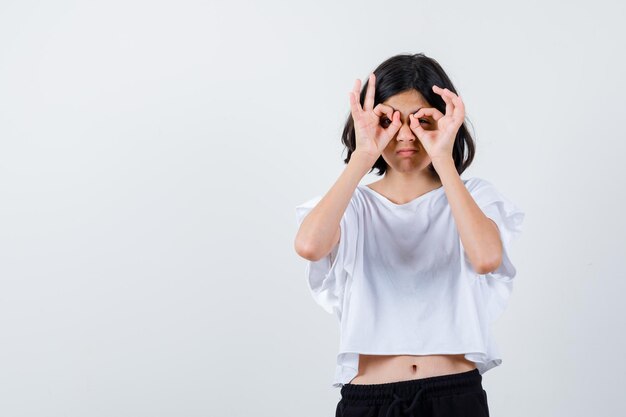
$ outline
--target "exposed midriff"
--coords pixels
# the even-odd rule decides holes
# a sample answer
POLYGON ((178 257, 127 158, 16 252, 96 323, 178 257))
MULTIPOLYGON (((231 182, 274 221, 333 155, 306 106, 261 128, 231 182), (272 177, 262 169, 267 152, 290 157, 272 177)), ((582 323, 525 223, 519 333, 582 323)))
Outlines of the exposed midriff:
POLYGON ((351 380, 349 384, 375 384, 402 381, 465 372, 476 368, 475 363, 466 359, 463 354, 433 355, 371 355, 359 354, 359 368, 357 376, 351 380))

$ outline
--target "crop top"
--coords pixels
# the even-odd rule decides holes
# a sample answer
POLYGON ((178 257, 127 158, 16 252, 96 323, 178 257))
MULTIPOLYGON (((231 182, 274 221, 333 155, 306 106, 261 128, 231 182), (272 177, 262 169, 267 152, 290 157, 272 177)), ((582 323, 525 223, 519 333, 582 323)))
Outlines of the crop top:
MULTIPOLYGON (((307 261, 305 272, 307 284, 313 298, 325 311, 338 317, 340 329, 340 341, 332 387, 341 387, 351 381, 358 373, 359 354, 402 355, 463 354, 465 358, 475 363, 480 374, 502 363, 499 350, 491 332, 490 326, 504 311, 511 293, 516 270, 510 258, 510 243, 521 234, 524 212, 486 180, 474 177, 461 180, 484 214, 497 223, 503 246, 502 263, 495 271, 485 274, 475 272, 464 251, 443 186, 427 192, 404 204, 397 204, 362 183, 357 186, 340 222, 340 240, 327 256, 317 261, 307 261)), ((295 207, 298 227, 323 196, 317 196, 295 207)))

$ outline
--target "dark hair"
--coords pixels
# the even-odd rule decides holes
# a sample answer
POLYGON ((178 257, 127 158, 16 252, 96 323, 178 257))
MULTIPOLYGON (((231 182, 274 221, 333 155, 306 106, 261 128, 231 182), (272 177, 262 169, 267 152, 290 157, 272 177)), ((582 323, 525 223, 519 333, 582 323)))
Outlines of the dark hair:
MULTIPOLYGON (((374 106, 397 94, 413 89, 418 91, 433 107, 445 114, 446 102, 431 89, 433 85, 448 89, 458 95, 450 79, 436 60, 421 53, 411 55, 409 54, 396 55, 384 61, 374 71, 376 82, 374 106)), ((458 173, 461 174, 473 161, 475 153, 475 143, 464 122, 458 130, 453 147, 453 160, 458 173), (465 156, 466 147, 468 152, 465 156)), ((354 121, 350 112, 345 124, 341 139, 348 151, 347 156, 343 161, 347 164, 356 147, 356 140, 354 126, 354 121)), ((388 166, 381 155, 370 170, 378 169, 377 175, 383 175, 386 171, 388 166)), ((362 87, 360 95, 360 102, 363 107, 369 80, 362 87)), ((439 177, 432 163, 427 168, 434 176, 439 177)))

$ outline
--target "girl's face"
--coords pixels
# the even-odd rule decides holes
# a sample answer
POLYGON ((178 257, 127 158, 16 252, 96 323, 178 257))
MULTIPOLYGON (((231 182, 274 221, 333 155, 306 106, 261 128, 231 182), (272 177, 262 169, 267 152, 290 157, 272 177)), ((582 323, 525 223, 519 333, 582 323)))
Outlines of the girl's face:
MULTIPOLYGON (((396 171, 405 173, 424 170, 432 161, 409 126, 409 115, 416 113, 421 107, 432 107, 417 90, 411 89, 393 96, 382 102, 400 112, 400 120, 402 124, 396 135, 388 144, 382 153, 382 156, 389 168, 396 171), (413 149, 417 152, 403 153, 397 153, 402 149, 413 149)), ((425 130, 436 129, 436 121, 428 116, 424 116, 419 119, 421 125, 425 130)), ((390 125, 390 121, 385 115, 381 119, 381 125, 386 128, 390 125)))

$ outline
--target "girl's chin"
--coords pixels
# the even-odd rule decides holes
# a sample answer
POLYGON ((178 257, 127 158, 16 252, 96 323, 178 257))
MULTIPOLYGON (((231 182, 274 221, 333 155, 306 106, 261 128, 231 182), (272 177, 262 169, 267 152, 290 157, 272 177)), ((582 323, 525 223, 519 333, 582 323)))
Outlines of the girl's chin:
POLYGON ((394 161, 394 165, 400 168, 406 169, 409 168, 413 169, 421 167, 427 167, 431 163, 431 159, 427 156, 420 155, 412 157, 399 158, 394 161))
POLYGON ((408 164, 400 163, 393 167, 391 167, 394 171, 407 173, 412 172, 417 172, 421 171, 426 170, 429 164, 429 163, 412 164, 408 164))

